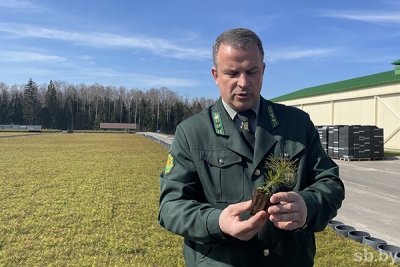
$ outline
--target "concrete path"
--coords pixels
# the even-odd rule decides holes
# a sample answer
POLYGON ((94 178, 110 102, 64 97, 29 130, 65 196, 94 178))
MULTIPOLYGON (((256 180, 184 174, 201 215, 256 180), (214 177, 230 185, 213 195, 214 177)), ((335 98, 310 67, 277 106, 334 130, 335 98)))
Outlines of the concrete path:
POLYGON ((345 185, 346 197, 342 207, 338 212, 338 216, 335 219, 352 226, 361 231, 366 231, 372 236, 385 240, 388 244, 400 246, 400 161, 397 157, 389 160, 359 161, 352 161, 334 160, 340 166, 340 175, 345 185))
MULTIPOLYGON (((392 158, 388 160, 360 161, 352 161, 334 160, 340 166, 340 175, 345 185, 346 198, 334 219, 341 221, 345 224, 353 226, 358 230, 368 232, 371 236, 385 240, 388 244, 400 246, 400 158, 392 158)), ((171 144, 173 140, 173 136, 153 133, 139 133, 145 135, 149 135, 166 143, 171 144)))
POLYGON ((168 144, 171 144, 174 138, 173 136, 169 135, 155 133, 149 132, 140 132, 136 133, 139 134, 146 136, 151 136, 155 138, 168 144))

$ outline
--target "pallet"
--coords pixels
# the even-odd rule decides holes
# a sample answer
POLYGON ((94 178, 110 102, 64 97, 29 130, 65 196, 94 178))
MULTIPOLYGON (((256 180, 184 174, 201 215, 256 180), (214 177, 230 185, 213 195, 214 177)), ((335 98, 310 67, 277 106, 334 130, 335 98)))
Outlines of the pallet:
POLYGON ((349 161, 369 161, 378 160, 382 160, 385 158, 383 157, 374 157, 372 158, 339 158, 340 160, 349 161))

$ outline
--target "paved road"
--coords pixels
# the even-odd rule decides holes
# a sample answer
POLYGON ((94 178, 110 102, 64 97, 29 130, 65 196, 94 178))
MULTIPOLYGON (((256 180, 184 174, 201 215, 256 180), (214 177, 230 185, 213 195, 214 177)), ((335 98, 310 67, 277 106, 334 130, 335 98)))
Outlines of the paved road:
POLYGON ((400 160, 395 158, 391 160, 361 161, 350 161, 334 160, 340 166, 340 176, 345 184, 346 198, 341 209, 338 212, 336 219, 354 227, 359 230, 368 232, 372 236, 385 240, 390 244, 400 246, 400 160))
MULTIPOLYGON (((345 184, 346 196, 345 200, 335 219, 352 226, 358 230, 367 232, 372 236, 385 240, 389 244, 400 246, 400 159, 394 158, 390 160, 358 161, 352 161, 334 160, 340 166, 340 176, 345 184)), ((170 144, 174 137, 161 134, 149 133, 140 133, 146 135, 150 135, 160 140, 170 144)))
POLYGON ((168 144, 171 144, 174 138, 172 135, 168 135, 155 133, 147 132, 138 132, 138 134, 147 135, 151 136, 168 144))

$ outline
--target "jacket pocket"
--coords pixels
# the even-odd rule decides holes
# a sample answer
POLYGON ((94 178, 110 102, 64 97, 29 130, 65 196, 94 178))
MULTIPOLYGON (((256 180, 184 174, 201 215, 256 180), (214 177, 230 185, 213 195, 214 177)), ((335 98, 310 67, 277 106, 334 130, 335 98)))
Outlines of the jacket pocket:
POLYGON ((300 160, 302 156, 302 152, 306 150, 303 144, 299 142, 293 141, 286 141, 284 142, 279 142, 276 144, 274 152, 274 156, 278 158, 283 158, 287 160, 295 160, 296 158, 300 160))
POLYGON ((202 151, 201 159, 204 161, 205 171, 205 176, 200 178, 204 187, 204 191, 208 199, 217 203, 236 203, 240 201, 244 198, 244 173, 242 161, 242 157, 229 150, 211 150, 207 151, 202 151))

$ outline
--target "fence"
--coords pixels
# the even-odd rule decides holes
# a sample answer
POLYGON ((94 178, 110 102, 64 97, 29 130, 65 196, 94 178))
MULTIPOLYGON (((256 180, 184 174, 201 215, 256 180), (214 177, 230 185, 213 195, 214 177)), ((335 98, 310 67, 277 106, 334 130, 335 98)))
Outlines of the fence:
POLYGON ((21 131, 40 132, 42 128, 42 126, 40 125, 0 125, 0 130, 17 131, 21 131))

